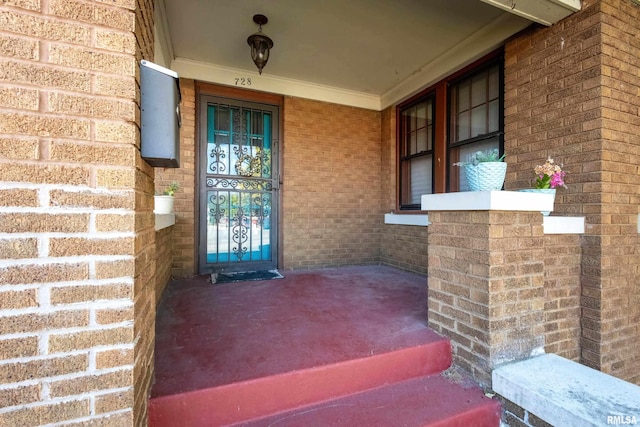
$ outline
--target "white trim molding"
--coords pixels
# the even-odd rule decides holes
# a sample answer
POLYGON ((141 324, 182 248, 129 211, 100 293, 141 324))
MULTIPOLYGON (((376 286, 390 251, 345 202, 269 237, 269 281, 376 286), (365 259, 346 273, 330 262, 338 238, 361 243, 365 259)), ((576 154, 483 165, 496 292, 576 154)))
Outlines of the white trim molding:
POLYGON ((550 26, 581 9, 581 0, 480 0, 483 2, 519 16, 546 26, 550 26))
POLYGON ((425 226, 427 226, 430 224, 428 219, 428 215, 424 214, 395 214, 394 212, 385 214, 384 219, 384 224, 395 225, 425 226))
POLYGON ((265 75, 261 75, 257 72, 221 66, 183 58, 176 58, 172 61, 171 68, 178 73, 181 77, 230 86, 234 86, 267 92, 351 106, 380 111, 381 109, 379 96, 327 86, 286 78, 265 75), (239 86, 241 81, 245 84, 239 86))

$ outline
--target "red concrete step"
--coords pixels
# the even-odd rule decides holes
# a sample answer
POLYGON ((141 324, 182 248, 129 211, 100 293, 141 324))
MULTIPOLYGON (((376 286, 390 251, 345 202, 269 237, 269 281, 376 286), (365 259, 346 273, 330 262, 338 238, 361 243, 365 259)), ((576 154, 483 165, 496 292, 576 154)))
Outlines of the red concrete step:
POLYGON ((422 342, 412 346, 319 366, 288 371, 183 393, 152 397, 149 403, 149 427, 199 426, 218 426, 234 424, 309 405, 346 396, 390 384, 438 373, 448 368, 451 363, 451 350, 449 341, 426 329, 418 332, 423 338, 422 342))
POLYGON ((277 414, 237 425, 249 427, 277 426, 284 427, 316 426, 347 427, 361 426, 374 427, 404 426, 411 427, 497 427, 500 423, 500 405, 498 401, 487 398, 479 387, 466 388, 449 380, 441 375, 433 375, 408 380, 364 392, 277 414))

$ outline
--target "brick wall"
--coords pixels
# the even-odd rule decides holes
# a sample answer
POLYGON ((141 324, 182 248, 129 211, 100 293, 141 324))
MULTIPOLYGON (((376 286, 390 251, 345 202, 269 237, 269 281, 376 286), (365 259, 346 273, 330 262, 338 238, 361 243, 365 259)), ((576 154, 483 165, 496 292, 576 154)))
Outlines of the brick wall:
POLYGON ((379 234, 383 219, 380 198, 380 112, 309 100, 286 97, 284 109, 283 184, 282 188, 283 208, 282 229, 283 233, 284 269, 379 263, 379 234))
POLYGON ((544 348, 544 241, 541 214, 533 212, 474 211, 433 211, 429 213, 432 224, 428 226, 429 327, 450 338, 455 363, 483 384, 491 385, 491 369, 502 363, 526 358, 544 348))
POLYGON ((586 235, 582 239, 581 289, 582 325, 580 362, 630 381, 640 384, 640 356, 633 348, 640 338, 640 289, 637 285, 638 270, 636 254, 640 251, 637 229, 640 151, 640 78, 638 74, 640 51, 637 35, 640 31, 640 7, 630 0, 584 1, 583 10, 549 28, 532 28, 509 40, 505 50, 505 147, 509 168, 506 185, 507 189, 530 187, 533 183, 532 169, 549 155, 566 166, 569 189, 559 191, 556 201, 556 213, 585 215, 587 225, 586 235))
MULTIPOLYGON (((296 98, 285 98, 284 114, 283 175, 282 195, 283 203, 282 229, 284 269, 296 269, 358 264, 379 263, 379 233, 383 218, 380 201, 380 112, 296 98)), ((156 191, 173 181, 181 182, 181 188, 176 195, 176 224, 174 228, 174 260, 172 274, 178 278, 195 274, 195 156, 196 115, 194 81, 181 79, 183 124, 181 131, 181 167, 177 169, 157 169, 156 191)))
POLYGON ((171 278, 171 272, 173 255, 174 251, 173 246, 173 227, 167 227, 156 232, 156 270, 155 274, 156 286, 155 292, 156 306, 159 304, 166 286, 171 278))
POLYGON ((619 377, 640 384, 640 352, 636 351, 640 339, 640 287, 638 283, 640 268, 637 255, 640 251, 640 239, 637 228, 640 199, 640 76, 640 45, 638 36, 640 32, 640 6, 629 0, 608 0, 601 3, 602 63, 602 162, 598 164, 601 168, 602 183, 585 185, 585 191, 600 193, 605 203, 595 209, 594 222, 598 235, 602 258, 597 269, 584 269, 583 295, 585 310, 585 330, 583 334, 583 356, 586 363, 619 377), (587 305, 600 299, 600 306, 587 305), (593 283, 592 279, 599 279, 599 283, 593 283), (594 291, 600 296, 592 297, 594 291))
POLYGON ((57 423, 68 425, 144 425, 148 381, 134 385, 135 379, 150 377, 134 364, 149 364, 153 339, 153 313, 141 314, 154 294, 146 284, 154 282, 152 192, 153 170, 141 161, 138 149, 136 59, 154 56, 148 41, 136 43, 136 35, 150 39, 150 2, 138 5, 135 1, 99 2, 76 0, 26 1, 1 3, 0 12, 0 255, 0 425, 35 425, 57 423))
POLYGON ((581 310, 580 299, 580 289, 581 256, 580 235, 544 235, 544 266, 545 270, 544 287, 545 333, 545 351, 579 362, 580 358, 580 336, 581 332, 580 321, 581 310))
POLYGON ((195 81, 188 79, 180 79, 181 99, 182 126, 180 132, 180 168, 156 168, 155 192, 162 195, 162 190, 174 181, 179 183, 180 187, 175 196, 174 208, 176 217, 176 223, 173 227, 173 262, 171 273, 173 277, 188 277, 195 274, 196 257, 195 238, 195 192, 196 172, 195 168, 196 102, 195 81))
MULTIPOLYGON (((155 334, 156 296, 156 236, 153 211, 154 169, 141 159, 138 150, 137 154, 135 187, 136 199, 136 225, 134 291, 134 370, 133 375, 134 395, 134 426, 146 426, 148 415, 148 397, 153 377, 155 334)), ((153 0, 136 0, 135 15, 136 60, 137 64, 143 59, 153 60, 154 56, 153 16, 154 17, 153 0)), ((139 67, 136 66, 137 88, 139 102, 139 67)), ((139 150, 139 127, 136 133, 136 145, 139 150)), ((139 103, 136 107, 139 112, 139 103)), ((137 117, 139 126, 139 113, 137 117)))

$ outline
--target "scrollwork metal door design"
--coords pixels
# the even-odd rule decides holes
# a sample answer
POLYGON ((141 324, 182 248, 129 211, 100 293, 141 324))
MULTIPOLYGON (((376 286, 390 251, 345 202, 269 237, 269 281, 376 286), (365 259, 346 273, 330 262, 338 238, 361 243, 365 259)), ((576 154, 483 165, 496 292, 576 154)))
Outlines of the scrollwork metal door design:
POLYGON ((200 176, 200 273, 219 271, 246 271, 277 268, 277 214, 278 210, 276 192, 278 188, 277 160, 278 136, 278 108, 272 106, 203 96, 201 103, 201 162, 203 170, 200 176))

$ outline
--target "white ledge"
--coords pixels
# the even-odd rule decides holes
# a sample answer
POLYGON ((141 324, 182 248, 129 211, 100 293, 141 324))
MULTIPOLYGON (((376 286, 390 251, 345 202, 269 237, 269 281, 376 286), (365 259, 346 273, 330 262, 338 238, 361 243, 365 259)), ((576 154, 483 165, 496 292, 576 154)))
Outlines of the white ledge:
POLYGON ((553 354, 552 353, 499 367, 492 372, 492 387, 495 392, 552 425, 566 427, 605 426, 609 424, 635 424, 640 421, 640 387, 612 376, 553 354))
POLYGON ((387 224, 400 225, 423 226, 427 226, 430 224, 428 220, 428 215, 416 214, 401 214, 387 213, 384 217, 384 223, 387 224))
POLYGON ((447 193, 423 195, 421 199, 422 210, 427 211, 475 211, 490 210, 513 211, 553 211, 554 207, 554 195, 550 194, 543 194, 513 191, 470 191, 466 192, 447 193))
POLYGON ((585 217, 572 217, 550 216, 545 216, 543 219, 544 234, 584 234, 585 230, 585 217))
POLYGON ((155 214, 155 230, 157 231, 171 226, 175 224, 175 214, 155 214))

